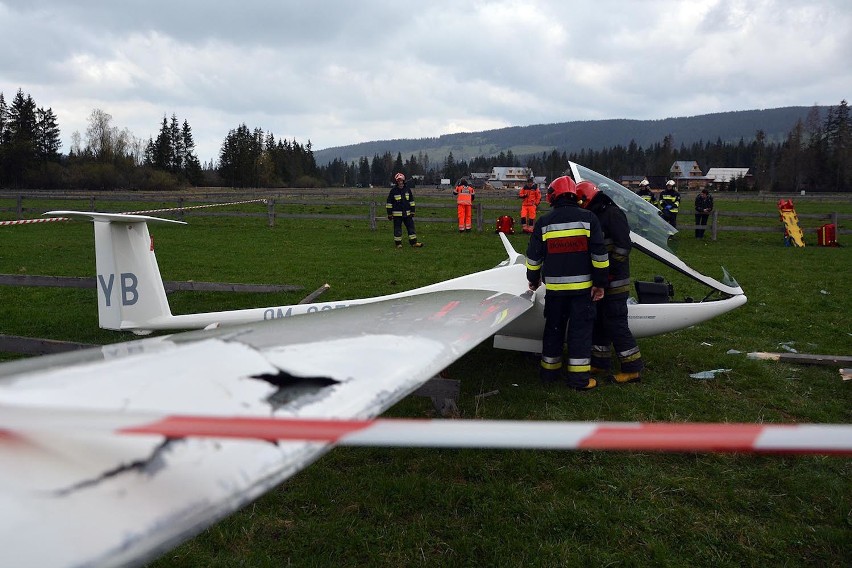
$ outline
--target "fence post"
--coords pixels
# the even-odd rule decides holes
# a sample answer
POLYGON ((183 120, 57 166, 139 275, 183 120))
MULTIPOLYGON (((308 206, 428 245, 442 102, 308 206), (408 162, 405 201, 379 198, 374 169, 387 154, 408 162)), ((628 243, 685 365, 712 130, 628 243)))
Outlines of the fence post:
POLYGON ((16 208, 17 220, 21 220, 22 218, 23 207, 22 206, 23 196, 18 194, 16 208))
POLYGON ((268 227, 275 227, 275 202, 274 198, 270 198, 266 200, 267 205, 268 227))
POLYGON ((714 209, 712 213, 712 230, 711 232, 712 236, 712 240, 717 241, 718 215, 718 210, 714 209))
POLYGON ((839 224, 839 219, 838 214, 836 211, 831 214, 831 222, 835 227, 836 234, 838 234, 840 229, 839 224))
POLYGON ((90 198, 90 211, 96 211, 95 206, 95 197, 93 194, 90 198))
POLYGON ((477 214, 477 228, 478 232, 483 232, 483 206, 481 202, 476 204, 477 214))
POLYGON ((179 220, 183 221, 184 219, 184 208, 183 210, 184 199, 183 197, 179 197, 178 202, 178 216, 179 220))
POLYGON ((376 214, 376 210, 377 206, 375 201, 371 201, 369 205, 369 218, 370 228, 373 232, 377 230, 376 214))

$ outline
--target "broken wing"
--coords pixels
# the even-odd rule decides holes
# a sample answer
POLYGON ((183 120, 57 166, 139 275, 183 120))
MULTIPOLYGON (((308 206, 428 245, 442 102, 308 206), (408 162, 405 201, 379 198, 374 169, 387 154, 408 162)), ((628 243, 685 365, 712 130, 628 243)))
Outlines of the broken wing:
MULTIPOLYGON (((0 364, 0 405, 135 412, 196 413, 225 416, 348 418, 373 418, 533 306, 530 297, 473 290, 429 293, 249 326, 184 334, 108 346, 100 349, 0 364)), ((203 439, 167 439, 157 435, 132 437, 68 431, 57 435, 23 431, 0 431, 0 565, 136 565, 153 558, 264 493, 330 450, 331 444, 315 442, 279 442, 203 439)))

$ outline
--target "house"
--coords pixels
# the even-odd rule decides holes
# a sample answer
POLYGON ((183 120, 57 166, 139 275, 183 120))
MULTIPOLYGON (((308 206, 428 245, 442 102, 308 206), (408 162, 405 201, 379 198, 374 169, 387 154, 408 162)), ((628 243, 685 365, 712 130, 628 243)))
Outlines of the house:
POLYGON ((487 173, 470 173, 467 179, 471 185, 477 190, 484 189, 489 178, 491 174, 487 173))
POLYGON ((489 184, 496 188, 520 189, 533 174, 531 169, 526 167, 500 167, 494 166, 487 180, 489 184))
POLYGON ((627 188, 635 192, 639 187, 640 182, 647 178, 642 175, 622 175, 618 181, 622 185, 627 188))
POLYGON ((648 181, 649 188, 653 190, 660 190, 666 186, 667 176, 657 175, 650 175, 646 176, 640 175, 624 175, 619 178, 619 183, 625 187, 635 192, 639 189, 640 183, 644 180, 648 181))
POLYGON ((731 182, 734 181, 734 187, 738 189, 750 189, 754 183, 752 174, 749 173, 749 168, 710 168, 707 173, 707 177, 713 178, 712 182, 714 190, 726 190, 731 188, 731 182), (741 179, 744 183, 744 186, 739 185, 741 179))
POLYGON ((713 178, 703 175, 700 167, 696 161, 674 161, 670 169, 670 178, 675 181, 676 187, 679 191, 686 190, 692 190, 699 191, 712 185, 713 178))

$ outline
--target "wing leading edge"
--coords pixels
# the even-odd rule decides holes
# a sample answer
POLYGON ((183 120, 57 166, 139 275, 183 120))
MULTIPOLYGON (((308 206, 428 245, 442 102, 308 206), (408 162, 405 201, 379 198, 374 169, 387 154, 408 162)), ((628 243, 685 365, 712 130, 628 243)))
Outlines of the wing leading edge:
MULTIPOLYGON (((77 354, 39 358, 0 365, 0 405, 59 411, 201 413, 216 416, 370 419, 382 412, 532 306, 530 297, 473 290, 435 292, 259 324, 136 341, 77 354)), ((57 433, 0 430, 0 565, 137 565, 158 555, 252 500, 305 467, 334 446, 329 442, 236 440, 170 438, 160 435, 126 436, 69 429, 57 433)))

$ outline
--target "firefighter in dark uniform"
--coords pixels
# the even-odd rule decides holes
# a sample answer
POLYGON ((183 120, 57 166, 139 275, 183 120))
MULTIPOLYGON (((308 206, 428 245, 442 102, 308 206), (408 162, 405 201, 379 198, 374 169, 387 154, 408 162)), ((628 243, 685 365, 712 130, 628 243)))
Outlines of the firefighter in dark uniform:
POLYGON ((600 222, 609 258, 609 273, 604 296, 598 304, 593 336, 591 364, 594 373, 607 375, 616 383, 638 382, 644 365, 639 347, 628 326, 628 309, 627 304, 630 288, 629 256, 632 246, 629 225, 625 214, 613 200, 589 181, 577 183, 576 192, 581 206, 595 214, 600 222), (620 371, 611 375, 611 359, 613 349, 620 363, 620 371))
POLYGON ((559 381, 563 368, 563 347, 567 340, 566 382, 569 387, 579 390, 588 390, 596 387, 597 381, 591 377, 591 352, 595 307, 594 302, 603 297, 609 263, 599 222, 594 215, 578 206, 574 181, 568 176, 556 178, 548 187, 546 198, 553 209, 536 222, 527 249, 527 277, 530 290, 536 290, 543 282, 546 290, 544 307, 545 327, 543 331, 540 375, 543 382, 559 381))
POLYGON ((667 221, 671 226, 676 228, 676 221, 679 210, 680 199, 680 195, 676 188, 673 180, 666 181, 666 188, 659 194, 659 206, 663 219, 667 221))
POLYGON ((656 198, 654 194, 650 189, 650 185, 647 179, 643 179, 639 185, 639 189, 636 194, 644 200, 653 205, 656 205, 656 198))
POLYGON ((422 243, 418 242, 415 230, 414 218, 415 212, 415 204, 414 195, 411 188, 406 182, 405 175, 397 172, 394 177, 395 182, 387 196, 386 209, 388 219, 393 221, 393 227, 394 241, 396 248, 402 248, 402 226, 405 225, 408 234, 409 244, 413 247, 423 247, 422 243))

